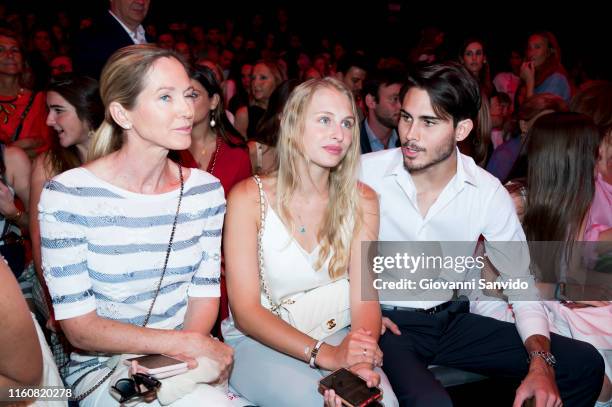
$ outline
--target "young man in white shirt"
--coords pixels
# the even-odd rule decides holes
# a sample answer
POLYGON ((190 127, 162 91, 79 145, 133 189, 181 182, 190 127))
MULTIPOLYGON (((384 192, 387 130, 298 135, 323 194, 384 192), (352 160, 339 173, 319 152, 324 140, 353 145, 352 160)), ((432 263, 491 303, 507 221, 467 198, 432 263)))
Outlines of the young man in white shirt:
POLYGON ((452 301, 453 290, 439 291, 436 298, 421 296, 418 301, 380 301, 384 316, 396 324, 401 336, 388 331, 379 342, 384 355, 384 369, 402 406, 452 406, 451 398, 427 367, 432 364, 453 367, 491 376, 512 377, 523 380, 516 393, 515 406, 521 406, 524 400, 534 397, 539 406, 593 406, 600 390, 604 372, 603 361, 593 346, 549 333, 546 315, 541 304, 533 292, 533 278, 529 273, 529 254, 525 244, 525 236, 518 220, 510 197, 498 180, 477 166, 472 159, 459 153, 456 144, 470 134, 480 105, 479 85, 461 65, 450 63, 421 68, 411 75, 401 93, 402 106, 398 128, 401 148, 362 155, 362 180, 379 193, 381 215, 379 241, 403 241, 474 242, 467 255, 472 255, 480 236, 484 236, 487 255, 499 272, 502 281, 521 278, 529 283, 530 290, 504 290, 516 316, 516 326, 470 313, 468 301, 452 301), (493 242, 518 242, 505 245, 493 242), (503 247, 510 247, 511 252, 504 252, 503 247))

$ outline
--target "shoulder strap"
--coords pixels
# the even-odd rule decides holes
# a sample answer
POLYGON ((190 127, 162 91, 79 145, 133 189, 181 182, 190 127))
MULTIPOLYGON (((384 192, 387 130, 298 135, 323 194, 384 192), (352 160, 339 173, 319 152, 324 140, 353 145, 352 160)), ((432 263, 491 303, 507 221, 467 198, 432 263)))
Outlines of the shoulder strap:
POLYGON ((15 142, 18 138, 22 130, 25 119, 29 112, 32 106, 34 101, 37 94, 33 92, 32 92, 29 99, 28 103, 25 108, 20 117, 20 121, 13 134, 11 138, 11 142, 15 142))
POLYGON ((280 315, 278 310, 281 304, 274 304, 265 280, 264 269, 263 244, 263 237, 265 225, 265 217, 266 211, 265 200, 262 182, 258 175, 252 175, 258 187, 259 192, 260 214, 260 225, 258 231, 258 235, 257 239, 258 243, 258 265, 260 281, 260 286, 270 305, 270 309, 275 315, 280 315))

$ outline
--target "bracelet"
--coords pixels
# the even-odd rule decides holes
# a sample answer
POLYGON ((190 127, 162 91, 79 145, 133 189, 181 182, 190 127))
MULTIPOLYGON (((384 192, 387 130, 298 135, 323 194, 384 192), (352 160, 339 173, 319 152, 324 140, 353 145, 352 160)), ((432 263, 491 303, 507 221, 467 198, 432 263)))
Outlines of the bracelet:
POLYGON ((319 350, 323 343, 323 341, 319 340, 311 351, 310 355, 309 366, 314 369, 317 368, 316 362, 316 358, 318 354, 319 350))

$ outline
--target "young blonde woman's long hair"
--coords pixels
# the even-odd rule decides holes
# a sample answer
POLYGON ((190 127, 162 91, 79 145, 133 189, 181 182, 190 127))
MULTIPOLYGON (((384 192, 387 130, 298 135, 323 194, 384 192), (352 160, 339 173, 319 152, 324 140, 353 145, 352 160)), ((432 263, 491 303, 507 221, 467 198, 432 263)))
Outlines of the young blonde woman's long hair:
POLYGON ((100 96, 105 108, 104 120, 96 131, 89 148, 87 161, 91 161, 109 154, 119 149, 123 142, 123 135, 124 131, 113 119, 108 108, 113 101, 122 105, 124 109, 130 110, 134 108, 138 96, 144 88, 146 75, 156 60, 163 58, 174 58, 180 62, 186 67, 181 57, 173 51, 159 48, 153 45, 146 44, 128 46, 116 51, 109 59, 102 70, 100 82, 100 96))
MULTIPOLYGON (((319 270, 331 255, 328 270, 331 278, 336 279, 345 273, 349 264, 351 241, 361 225, 360 195, 358 185, 358 173, 360 152, 359 141, 359 127, 357 122, 352 129, 352 142, 345 156, 337 166, 331 169, 329 180, 329 199, 318 234, 318 239, 321 245, 315 269, 319 270)), ((357 107, 351 92, 339 81, 333 78, 327 77, 322 79, 312 79, 296 87, 289 97, 282 113, 277 149, 279 164, 277 175, 276 195, 277 205, 281 219, 294 230, 295 224, 289 210, 289 204, 294 193, 303 181, 298 171, 298 159, 308 160, 303 153, 303 137, 305 126, 305 117, 306 111, 314 95, 318 90, 326 88, 341 92, 350 102, 352 115, 357 121, 358 115, 357 107)))

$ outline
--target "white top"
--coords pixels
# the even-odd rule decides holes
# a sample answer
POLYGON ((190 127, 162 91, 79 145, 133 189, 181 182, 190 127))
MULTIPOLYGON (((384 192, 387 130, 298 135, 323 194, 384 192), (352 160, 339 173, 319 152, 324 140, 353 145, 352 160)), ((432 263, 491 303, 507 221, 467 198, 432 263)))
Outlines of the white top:
POLYGON ((129 35, 132 40, 134 44, 146 44, 147 42, 145 34, 145 30, 141 24, 137 27, 136 31, 133 31, 122 22, 113 12, 109 10, 109 12, 129 35))
MULTIPOLYGON (((328 284, 332 282, 328 272, 329 258, 318 271, 313 268, 318 260, 320 244, 310 253, 302 248, 289 232, 280 218, 269 204, 267 205, 262 239, 265 280, 270 294, 274 303, 278 304, 286 297, 328 284)), ((245 335, 234 326, 232 314, 222 323, 222 330, 224 338, 228 338, 245 335)), ((261 291, 261 304, 267 308, 271 308, 266 295, 261 291)))
MULTIPOLYGON (((417 191, 409 172, 404 167, 401 148, 388 150, 362 155, 361 180, 378 192, 381 212, 379 241, 405 241, 474 242, 462 255, 471 257, 481 234, 485 237, 485 251, 500 273, 499 281, 519 278, 529 282, 530 290, 504 290, 517 315, 517 328, 523 340, 534 334, 549 336, 546 314, 540 302, 524 300, 539 298, 529 268, 530 259, 527 244, 513 243, 508 253, 508 245, 504 245, 503 250, 493 242, 525 242, 525 237, 510 196, 497 179, 475 164, 472 158, 457 152, 457 171, 423 218, 418 208, 417 191)), ((444 301, 393 301, 390 305, 420 308, 430 308, 444 301)), ((452 298, 453 291, 448 289, 446 301, 452 298)), ((455 279, 467 276, 467 272, 462 275, 455 273, 455 279)))
MULTIPOLYGON (((39 217, 41 234, 42 266, 53 304, 56 320, 73 318, 94 311, 102 317, 129 324, 142 325, 156 291, 163 267, 178 202, 179 190, 153 195, 139 194, 122 189, 102 180, 86 169, 76 168, 60 174, 44 186, 39 205, 39 217)), ((225 213, 225 202, 223 190, 218 179, 203 171, 192 169, 190 175, 185 181, 183 197, 172 248, 163 282, 147 327, 162 329, 182 329, 189 297, 220 297, 221 232, 225 213)), ((109 355, 72 352, 67 381, 71 383, 84 373, 101 367, 109 355)))

